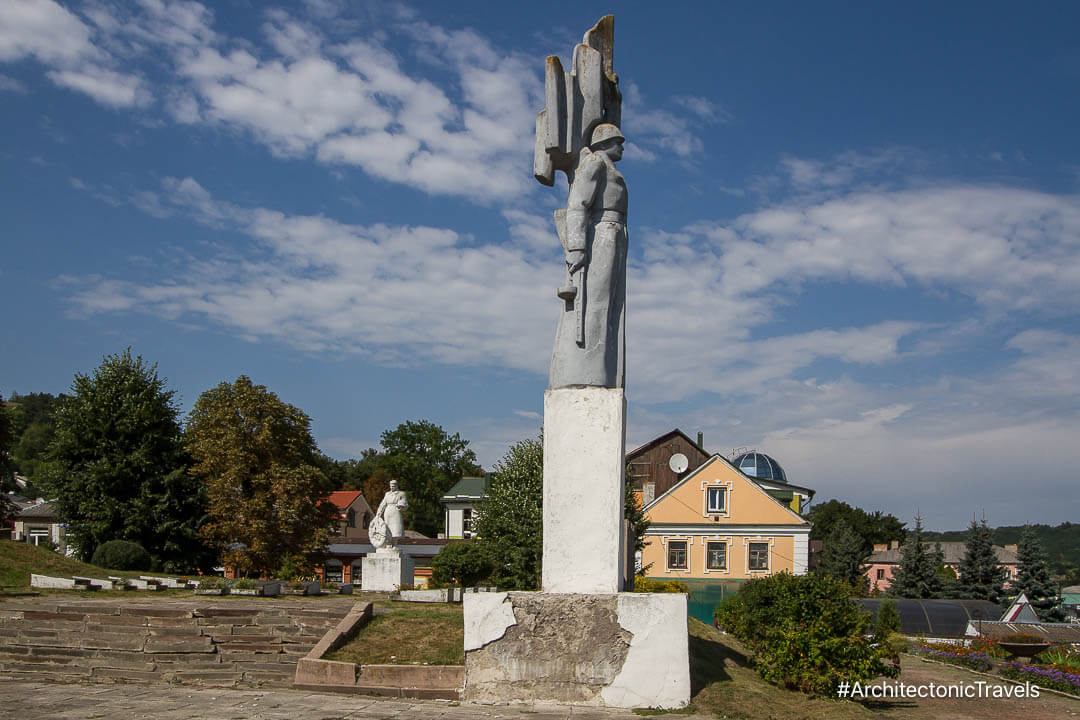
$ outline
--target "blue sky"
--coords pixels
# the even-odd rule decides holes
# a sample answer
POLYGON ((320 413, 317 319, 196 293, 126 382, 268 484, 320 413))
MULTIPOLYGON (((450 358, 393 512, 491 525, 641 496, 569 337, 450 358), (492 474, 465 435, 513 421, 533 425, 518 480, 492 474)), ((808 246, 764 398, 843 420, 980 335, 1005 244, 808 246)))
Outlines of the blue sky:
MULTIPOLYGON (((565 201, 565 185, 545 189, 531 178, 534 116, 542 106, 543 56, 568 58, 583 32, 611 7, 592 3, 359 3, 316 0, 297 4, 11 0, 0 5, 0 344, 0 392, 66 391, 73 377, 126 347, 159 364, 186 412, 202 391, 244 373, 310 414, 320 447, 333 457, 353 457, 403 420, 427 418, 468 439, 489 469, 512 442, 537 433, 563 273, 550 212, 565 201)), ((941 529, 960 528, 983 511, 991 525, 1077 520, 1080 438, 1080 45, 1075 38, 1080 12, 1073 4, 935 3, 649 3, 618 4, 614 66, 622 81, 627 152, 621 165, 631 193, 627 382, 631 447, 677 426, 720 453, 751 446, 777 457, 793 481, 855 504, 941 529)))

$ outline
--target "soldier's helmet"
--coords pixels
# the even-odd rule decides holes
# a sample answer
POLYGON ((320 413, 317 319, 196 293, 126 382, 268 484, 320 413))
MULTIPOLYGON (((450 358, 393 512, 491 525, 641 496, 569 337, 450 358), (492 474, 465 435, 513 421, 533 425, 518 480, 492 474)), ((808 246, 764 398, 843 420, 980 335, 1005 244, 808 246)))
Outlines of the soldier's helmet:
POLYGON ((593 129, 590 142, 590 149, 606 141, 614 139, 620 141, 626 141, 617 125, 610 123, 601 123, 593 129))

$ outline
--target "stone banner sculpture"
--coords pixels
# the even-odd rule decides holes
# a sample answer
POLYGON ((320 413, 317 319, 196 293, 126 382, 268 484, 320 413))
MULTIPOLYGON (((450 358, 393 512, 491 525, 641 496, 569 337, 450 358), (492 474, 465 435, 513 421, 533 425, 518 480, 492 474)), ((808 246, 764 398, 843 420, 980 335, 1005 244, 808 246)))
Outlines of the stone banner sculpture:
POLYGON ((679 708, 690 702, 686 595, 619 592, 627 581, 626 526, 623 513, 625 459, 625 317, 628 195, 624 178, 614 165, 622 158, 621 95, 613 68, 614 16, 604 16, 575 48, 571 70, 565 72, 557 56, 546 58, 546 107, 537 115, 534 175, 543 184, 553 186, 557 170, 565 173, 569 183, 567 207, 555 212, 555 226, 564 250, 567 280, 555 293, 563 301, 544 400, 543 545, 541 592, 465 593, 464 600, 466 667, 465 698, 480 701, 550 701, 621 707, 679 708))

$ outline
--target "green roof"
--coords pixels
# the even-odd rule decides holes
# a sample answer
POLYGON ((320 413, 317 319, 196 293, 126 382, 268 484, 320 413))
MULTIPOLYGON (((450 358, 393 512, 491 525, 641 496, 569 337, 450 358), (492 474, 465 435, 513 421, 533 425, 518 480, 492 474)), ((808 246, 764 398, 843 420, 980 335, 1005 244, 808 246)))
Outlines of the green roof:
POLYGON ((442 502, 465 502, 471 500, 476 501, 481 500, 487 491, 489 481, 488 477, 463 477, 460 481, 453 486, 441 499, 442 502))

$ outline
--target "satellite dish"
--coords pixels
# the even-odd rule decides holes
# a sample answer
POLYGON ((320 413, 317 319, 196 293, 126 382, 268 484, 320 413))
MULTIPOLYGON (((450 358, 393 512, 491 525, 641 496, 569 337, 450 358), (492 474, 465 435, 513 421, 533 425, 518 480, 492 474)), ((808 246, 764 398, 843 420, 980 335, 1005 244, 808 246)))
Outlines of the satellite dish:
POLYGON ((669 466, 671 470, 677 474, 685 472, 688 467, 688 459, 683 453, 674 453, 669 460, 669 466))

